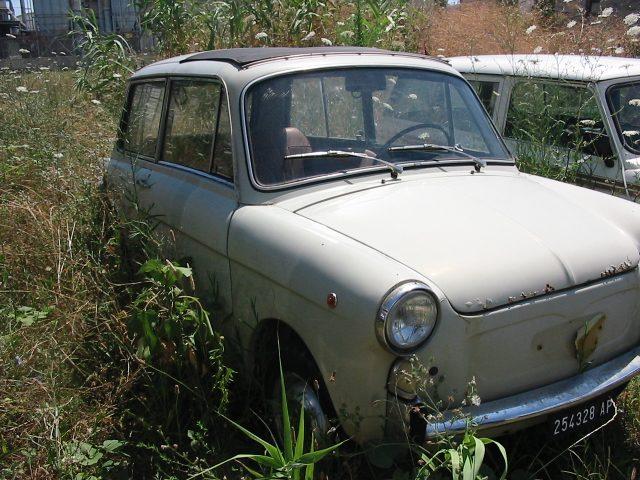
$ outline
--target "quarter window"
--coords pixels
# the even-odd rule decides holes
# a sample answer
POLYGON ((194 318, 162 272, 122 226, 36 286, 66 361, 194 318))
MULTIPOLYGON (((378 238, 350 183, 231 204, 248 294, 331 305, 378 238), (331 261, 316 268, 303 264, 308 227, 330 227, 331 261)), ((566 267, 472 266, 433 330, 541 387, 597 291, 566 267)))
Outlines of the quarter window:
POLYGON ((155 157, 165 88, 164 82, 133 84, 130 96, 131 100, 123 134, 120 141, 122 147, 128 152, 148 157, 155 157))
POLYGON ((474 88, 483 105, 489 114, 493 116, 498 95, 499 95, 499 83, 497 82, 470 80, 469 82, 474 88))
POLYGON ((185 166, 205 172, 210 172, 217 119, 219 111, 220 95, 220 85, 214 82, 183 80, 171 82, 171 87, 162 159, 167 162, 185 166))

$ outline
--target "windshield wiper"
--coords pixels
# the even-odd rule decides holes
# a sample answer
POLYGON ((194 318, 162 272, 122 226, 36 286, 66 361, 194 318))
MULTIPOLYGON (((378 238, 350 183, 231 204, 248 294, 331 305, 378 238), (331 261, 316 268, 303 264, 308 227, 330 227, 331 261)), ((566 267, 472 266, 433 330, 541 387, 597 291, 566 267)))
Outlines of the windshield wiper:
POLYGON ((306 158, 329 157, 335 158, 346 157, 355 157, 368 159, 382 164, 388 167, 391 171, 391 175, 393 179, 397 179, 398 175, 403 172, 403 167, 387 161, 363 153, 340 150, 327 150, 323 151, 316 151, 305 153, 286 155, 284 159, 302 159, 306 158))
POLYGON ((426 151, 443 151, 455 153, 465 156, 473 161, 476 171, 479 172, 483 168, 487 166, 486 160, 479 158, 464 151, 460 145, 450 146, 441 145, 426 143, 422 144, 409 145, 390 147, 386 150, 390 152, 403 151, 415 151, 419 150, 426 151))

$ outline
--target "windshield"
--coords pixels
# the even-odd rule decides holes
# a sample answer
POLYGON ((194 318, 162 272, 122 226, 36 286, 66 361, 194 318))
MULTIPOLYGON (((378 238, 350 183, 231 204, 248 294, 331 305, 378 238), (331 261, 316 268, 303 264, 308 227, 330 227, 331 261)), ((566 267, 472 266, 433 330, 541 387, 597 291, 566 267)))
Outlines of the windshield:
POLYGON ((246 98, 247 125, 254 177, 259 184, 268 186, 284 184, 310 178, 374 168, 385 168, 384 161, 399 165, 433 165, 446 162, 476 164, 475 156, 483 160, 510 160, 509 155, 469 85, 460 78, 442 73, 416 69, 384 68, 349 68, 285 75, 262 81, 251 87, 246 98), (428 144, 429 148, 398 149, 393 147, 428 144), (439 149, 435 145, 451 147, 439 149))
POLYGON ((625 148, 635 153, 640 153, 640 82, 615 85, 609 88, 607 92, 607 96, 610 110, 615 123, 620 138, 625 148))

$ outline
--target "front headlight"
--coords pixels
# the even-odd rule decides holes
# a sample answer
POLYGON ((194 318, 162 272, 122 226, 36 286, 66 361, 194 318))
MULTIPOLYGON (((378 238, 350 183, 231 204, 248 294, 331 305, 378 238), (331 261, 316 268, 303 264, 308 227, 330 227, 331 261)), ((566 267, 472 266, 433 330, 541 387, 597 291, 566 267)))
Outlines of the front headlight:
POLYGON ((409 282, 399 286, 387 295, 383 301, 376 320, 376 333, 381 343, 392 352, 398 354, 407 354, 414 350, 427 340, 435 327, 438 316, 438 308, 437 301, 426 285, 418 282, 409 282))

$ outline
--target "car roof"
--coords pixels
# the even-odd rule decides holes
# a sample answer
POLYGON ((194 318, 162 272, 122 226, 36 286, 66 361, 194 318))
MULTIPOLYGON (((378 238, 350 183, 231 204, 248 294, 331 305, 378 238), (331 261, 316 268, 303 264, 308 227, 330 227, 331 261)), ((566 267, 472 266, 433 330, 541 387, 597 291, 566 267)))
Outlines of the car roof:
POLYGON ((293 57, 344 54, 352 54, 363 55, 380 54, 400 56, 407 56, 427 58, 433 58, 415 53, 397 52, 374 48, 346 46, 337 46, 335 47, 267 47, 239 48, 223 49, 200 52, 180 58, 180 63, 199 61, 216 61, 229 63, 239 68, 245 68, 253 64, 266 61, 293 57))
POLYGON ((592 82, 636 76, 640 76, 640 59, 620 57, 577 55, 559 55, 516 54, 512 55, 487 55, 452 57, 448 59, 450 63, 454 68, 462 73, 470 73, 547 78, 592 82))

